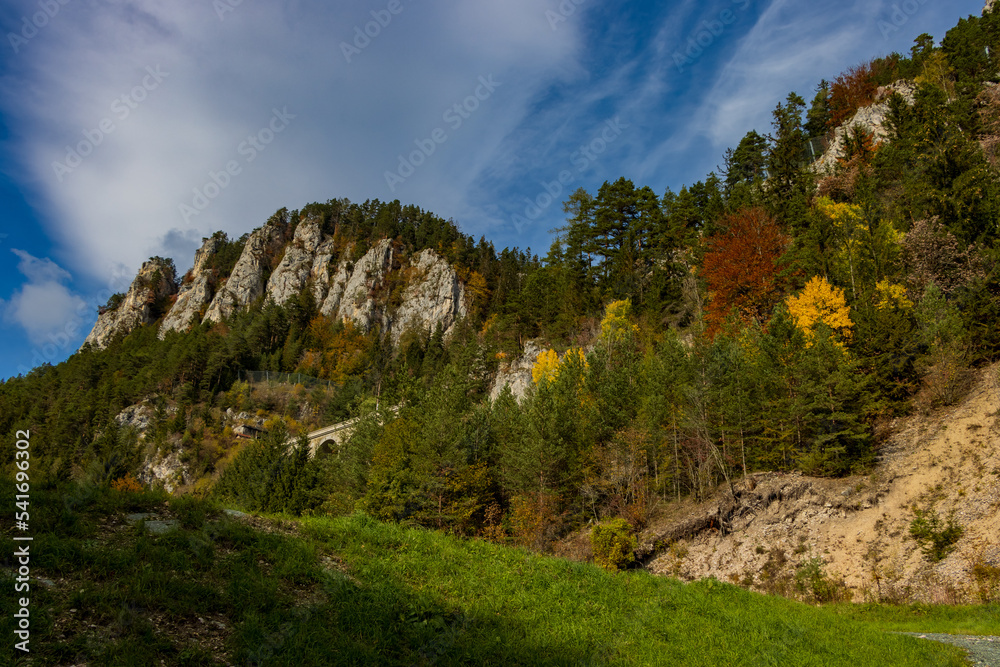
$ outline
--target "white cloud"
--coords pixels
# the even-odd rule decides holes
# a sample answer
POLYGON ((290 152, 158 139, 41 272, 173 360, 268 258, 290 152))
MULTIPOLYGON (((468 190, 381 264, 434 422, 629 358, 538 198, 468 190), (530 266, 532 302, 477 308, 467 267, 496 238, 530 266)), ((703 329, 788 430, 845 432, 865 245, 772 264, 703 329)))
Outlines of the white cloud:
POLYGON ((17 325, 24 329, 32 343, 36 345, 50 344, 54 341, 69 340, 78 333, 81 325, 81 316, 87 312, 86 302, 63 284, 70 279, 70 274, 47 258, 41 259, 19 249, 11 249, 20 259, 18 269, 28 280, 6 301, 0 301, 4 322, 17 325))
POLYGON ((71 275, 48 258, 40 259, 33 256, 28 252, 18 249, 10 249, 19 259, 18 270, 32 282, 38 283, 57 282, 64 282, 71 279, 71 275))

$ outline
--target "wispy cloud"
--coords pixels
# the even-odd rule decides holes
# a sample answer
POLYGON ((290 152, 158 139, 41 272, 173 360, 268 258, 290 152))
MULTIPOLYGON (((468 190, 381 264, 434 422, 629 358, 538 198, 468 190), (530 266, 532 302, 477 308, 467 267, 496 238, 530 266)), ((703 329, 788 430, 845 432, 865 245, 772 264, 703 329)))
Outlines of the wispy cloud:
POLYGON ((261 223, 274 209, 344 195, 356 200, 399 197, 445 214, 463 208, 464 194, 492 154, 523 118, 540 89, 572 67, 572 56, 580 47, 578 31, 570 24, 553 33, 538 2, 523 0, 499 4, 483 0, 429 4, 404 1, 405 9, 362 54, 347 64, 337 46, 378 7, 365 2, 340 3, 335 7, 313 0, 277 5, 240 5, 220 21, 210 3, 187 0, 166 5, 145 0, 68 4, 59 18, 5 74, 0 105, 17 131, 7 148, 17 156, 19 181, 40 192, 65 264, 96 279, 121 261, 135 268, 147 255, 175 250, 177 237, 194 238, 220 228, 237 234, 261 223), (505 83, 494 99, 441 149, 441 154, 398 196, 385 189, 383 173, 422 133, 439 125, 445 109, 469 95, 479 76, 492 75, 505 83), (249 165, 239 147, 268 120, 272 109, 287 106, 298 119, 249 165), (244 168, 205 210, 185 221, 179 208, 233 159, 244 168), (121 98, 142 85, 150 66, 169 74, 121 119, 121 98), (79 149, 88 152, 69 173, 54 168, 79 149), (114 130, 93 141, 105 118, 114 123, 114 130))

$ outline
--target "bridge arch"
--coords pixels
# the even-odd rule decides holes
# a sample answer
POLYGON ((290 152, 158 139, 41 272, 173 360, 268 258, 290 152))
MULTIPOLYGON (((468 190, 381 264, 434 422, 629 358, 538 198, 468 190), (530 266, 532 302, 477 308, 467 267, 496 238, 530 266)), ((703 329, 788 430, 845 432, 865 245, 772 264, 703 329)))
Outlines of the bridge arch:
POLYGON ((335 438, 329 438, 322 441, 316 448, 314 456, 318 457, 331 455, 339 448, 339 444, 335 438))

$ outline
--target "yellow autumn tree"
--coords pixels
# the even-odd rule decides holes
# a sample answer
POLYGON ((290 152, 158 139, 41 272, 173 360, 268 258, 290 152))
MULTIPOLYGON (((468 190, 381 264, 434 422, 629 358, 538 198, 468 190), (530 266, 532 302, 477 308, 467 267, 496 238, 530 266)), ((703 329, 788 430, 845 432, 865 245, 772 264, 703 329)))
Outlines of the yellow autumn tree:
POLYGON ((540 353, 537 358, 532 370, 532 377, 533 381, 536 385, 540 384, 543 380, 548 381, 554 380, 558 372, 559 362, 558 356, 555 350, 550 349, 540 353))
POLYGON ((821 197, 817 202, 817 209, 832 221, 842 247, 841 254, 846 256, 851 282, 852 294, 857 295, 855 257, 860 245, 859 235, 863 218, 862 210, 860 206, 844 203, 836 203, 828 197, 821 197))
POLYGON ((927 84, 935 86, 945 91, 950 97, 954 97, 955 92, 954 75, 954 69, 949 63, 945 51, 936 51, 927 57, 924 63, 922 72, 915 79, 915 83, 919 86, 927 84))
POLYGON ((607 307, 605 316, 601 323, 601 337, 606 343, 613 344, 626 340, 630 336, 638 333, 638 326, 631 321, 632 305, 630 299, 612 302, 607 307))
POLYGON ((807 344, 811 345, 816 325, 821 323, 827 326, 845 340, 850 340, 852 324, 850 317, 850 307, 847 305, 843 290, 830 285, 825 278, 814 276, 806 285, 802 292, 797 296, 789 296, 786 301, 790 314, 798 327, 806 336, 807 344))
POLYGON ((878 299, 876 306, 879 310, 883 310, 895 308, 906 310, 913 308, 914 304, 907 296, 906 288, 901 284, 890 283, 887 278, 876 283, 876 294, 878 299))
POLYGON ((581 364, 585 369, 587 365, 586 356, 581 348, 571 348, 564 353, 561 361, 555 351, 551 349, 540 353, 532 370, 532 381, 537 385, 541 383, 543 379, 547 382, 553 381, 558 377, 560 370, 568 364, 573 363, 581 364))

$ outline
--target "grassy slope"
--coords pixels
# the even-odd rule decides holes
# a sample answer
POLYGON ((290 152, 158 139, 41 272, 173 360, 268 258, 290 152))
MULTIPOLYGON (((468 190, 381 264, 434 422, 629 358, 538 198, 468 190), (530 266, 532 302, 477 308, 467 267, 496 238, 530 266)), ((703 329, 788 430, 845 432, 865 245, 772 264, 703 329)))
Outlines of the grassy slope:
MULTIPOLYGON (((32 585, 32 664, 175 665, 220 664, 473 664, 858 665, 963 665, 954 648, 906 637, 885 634, 872 625, 831 611, 755 594, 711 580, 688 585, 638 572, 612 575, 593 567, 475 541, 459 541, 437 533, 381 524, 365 517, 284 522, 284 533, 268 522, 229 519, 196 502, 153 495, 133 496, 72 490, 32 492, 33 575, 53 579, 54 587, 32 585), (123 513, 142 509, 182 520, 184 529, 155 537, 123 523, 123 513)), ((12 637, 12 593, 2 598, 0 633, 12 637)), ((12 592, 12 559, 5 554, 0 586, 12 592)))
POLYGON ((871 605, 850 605, 846 604, 828 608, 842 616, 863 622, 886 631, 980 635, 1000 635, 1000 605, 972 606, 947 606, 916 604, 901 606, 871 605))

